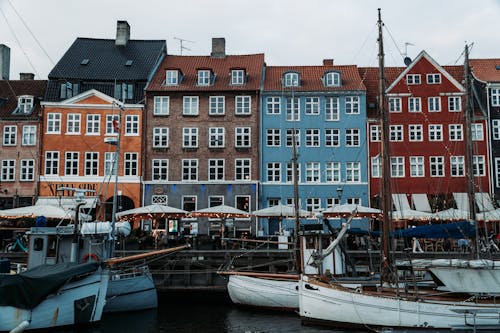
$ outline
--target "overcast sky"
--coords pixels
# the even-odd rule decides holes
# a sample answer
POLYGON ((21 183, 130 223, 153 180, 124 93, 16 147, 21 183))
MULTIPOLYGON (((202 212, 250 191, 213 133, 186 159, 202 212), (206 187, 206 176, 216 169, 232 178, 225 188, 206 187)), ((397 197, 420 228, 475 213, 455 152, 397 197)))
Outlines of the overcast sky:
POLYGON ((403 66, 403 53, 413 58, 423 49, 442 65, 462 64, 461 55, 466 42, 474 44, 470 58, 500 58, 500 0, 387 0, 383 1, 365 0, 203 0, 162 1, 142 0, 0 0, 0 42, 11 48, 10 79, 19 79, 19 72, 33 72, 38 79, 46 79, 51 69, 77 37, 115 38, 117 20, 127 20, 131 27, 131 39, 166 39, 168 54, 180 54, 180 43, 175 37, 187 40, 183 45, 190 50, 183 50, 184 55, 208 55, 211 50, 211 37, 226 37, 226 54, 243 54, 264 53, 267 65, 320 65, 325 58, 333 58, 336 64, 356 64, 360 66, 377 66, 376 22, 378 7, 382 8, 382 18, 386 26, 384 36, 387 66, 403 66))

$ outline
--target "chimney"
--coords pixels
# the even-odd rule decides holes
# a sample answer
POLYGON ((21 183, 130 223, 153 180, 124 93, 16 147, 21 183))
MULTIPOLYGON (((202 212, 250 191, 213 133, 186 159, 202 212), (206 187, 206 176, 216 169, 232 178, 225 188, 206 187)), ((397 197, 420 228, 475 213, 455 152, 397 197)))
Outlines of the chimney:
POLYGON ((10 48, 4 44, 0 44, 0 79, 3 80, 9 80, 10 73, 10 48))
POLYGON ((223 58, 226 56, 225 51, 225 38, 212 38, 212 48, 211 57, 218 58, 223 58))
POLYGON ((127 21, 117 21, 117 25, 116 36, 115 45, 118 46, 126 46, 130 38, 130 26, 127 21))
POLYGON ((35 74, 31 73, 20 73, 20 80, 34 80, 35 74))
POLYGON ((333 66, 334 64, 334 60, 332 59, 324 59, 323 61, 323 65, 326 66, 333 66))

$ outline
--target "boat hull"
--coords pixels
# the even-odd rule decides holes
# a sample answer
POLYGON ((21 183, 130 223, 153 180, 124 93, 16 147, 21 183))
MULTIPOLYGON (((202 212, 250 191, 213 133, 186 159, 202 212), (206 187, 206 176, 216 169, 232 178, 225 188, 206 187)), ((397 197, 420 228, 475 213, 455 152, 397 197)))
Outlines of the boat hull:
POLYGON ((296 311, 299 307, 298 280, 280 280, 279 278, 273 279, 249 276, 234 275, 230 275, 227 286, 229 295, 233 303, 241 305, 278 310, 291 311, 296 311))
POLYGON ((304 322, 317 322, 342 327, 364 327, 377 328, 384 327, 430 329, 449 329, 474 325, 483 325, 500 327, 499 317, 500 311, 500 305, 480 305, 469 302, 455 302, 435 301, 420 299, 418 300, 384 296, 364 292, 360 290, 349 290, 336 285, 327 285, 323 283, 316 283, 316 280, 308 280, 306 276, 299 284, 300 316, 304 322))
POLYGON ((0 306, 0 331, 10 331, 26 322, 27 326, 25 329, 40 329, 96 322, 100 320, 102 315, 105 302, 105 297, 109 280, 109 276, 107 272, 98 271, 80 280, 69 283, 60 288, 57 292, 50 295, 34 308, 30 310, 9 306, 0 306))

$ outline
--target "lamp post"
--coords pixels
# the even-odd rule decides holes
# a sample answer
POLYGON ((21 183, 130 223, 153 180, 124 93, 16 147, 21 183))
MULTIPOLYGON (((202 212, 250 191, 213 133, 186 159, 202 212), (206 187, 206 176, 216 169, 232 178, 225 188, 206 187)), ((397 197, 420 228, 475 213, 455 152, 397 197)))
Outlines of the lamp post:
POLYGON ((337 187, 336 191, 337 193, 338 203, 340 206, 341 202, 340 203, 342 196, 343 192, 343 188, 341 187, 337 187))

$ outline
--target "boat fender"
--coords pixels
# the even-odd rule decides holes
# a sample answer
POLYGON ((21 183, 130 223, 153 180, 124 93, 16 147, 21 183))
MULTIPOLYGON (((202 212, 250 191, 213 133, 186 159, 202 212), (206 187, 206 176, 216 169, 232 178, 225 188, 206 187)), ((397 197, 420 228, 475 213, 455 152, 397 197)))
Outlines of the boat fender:
POLYGON ((86 263, 89 259, 90 257, 91 261, 99 262, 97 261, 99 261, 99 257, 94 253, 88 253, 84 255, 82 259, 82 262, 86 263))
POLYGON ((20 333, 22 332, 29 326, 29 322, 25 320, 22 322, 16 327, 9 332, 10 333, 20 333))
POLYGON ((355 287, 355 292, 357 293, 361 293, 362 292, 362 288, 361 287, 357 287, 356 289, 355 287))

